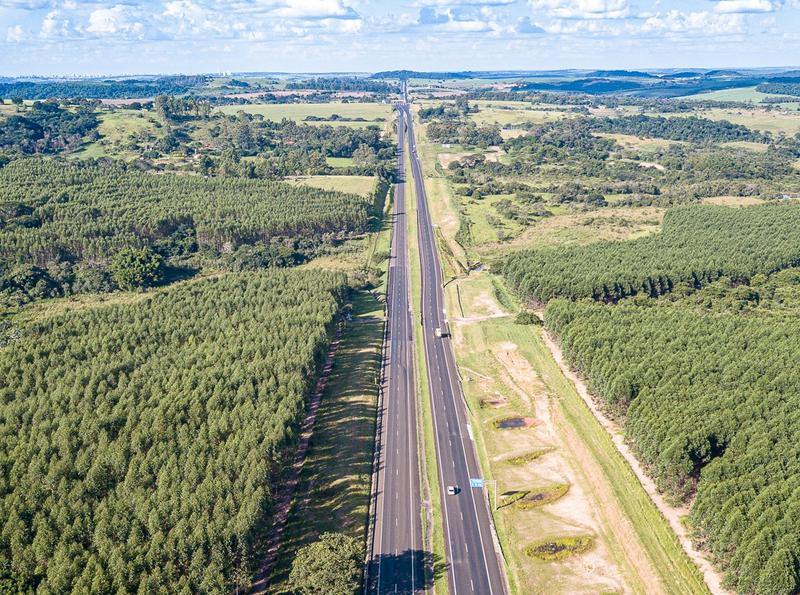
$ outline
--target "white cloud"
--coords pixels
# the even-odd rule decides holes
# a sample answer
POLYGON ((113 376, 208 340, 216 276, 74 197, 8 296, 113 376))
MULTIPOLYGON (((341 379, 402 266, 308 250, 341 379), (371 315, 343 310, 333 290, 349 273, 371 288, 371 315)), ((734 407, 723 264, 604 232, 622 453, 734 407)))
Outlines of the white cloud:
POLYGON ((286 0, 271 11, 274 15, 288 18, 311 19, 341 18, 350 19, 356 19, 359 17, 352 7, 346 5, 340 0, 286 0))
POLYGON ((416 7, 429 6, 449 7, 462 6, 506 6, 516 3, 517 0, 418 0, 411 5, 416 7))
POLYGON ((0 0, 0 8, 7 8, 29 10, 38 10, 51 7, 52 6, 52 2, 48 0, 0 0))
POLYGON ((566 19, 617 19, 629 17, 631 12, 628 0, 529 0, 529 5, 535 10, 542 10, 552 17, 566 19))
POLYGON ((715 12, 723 14, 748 13, 762 13, 773 12, 782 6, 780 2, 769 0, 721 0, 714 8, 715 12))
POLYGON ((6 35, 6 41, 10 43, 18 43, 24 41, 26 37, 25 33, 20 25, 18 24, 12 27, 8 27, 6 35))
POLYGON ((543 28, 531 21, 530 17, 523 17, 518 20, 513 29, 515 33, 526 34, 540 34, 545 32, 543 28))
POLYGON ((676 10, 672 10, 664 14, 648 17, 642 27, 642 31, 646 33, 659 32, 663 33, 676 34, 725 35, 739 33, 744 30, 744 19, 741 14, 721 14, 704 11, 687 13, 676 10))
POLYGON ((100 8, 91 12, 89 16, 88 26, 85 28, 87 32, 99 35, 113 35, 122 33, 140 37, 144 29, 143 23, 136 21, 127 6, 118 4, 110 8, 100 8))
POLYGON ((68 19, 62 18, 62 14, 60 10, 51 10, 43 19, 40 33, 40 37, 47 38, 66 37, 70 36, 73 32, 68 19))

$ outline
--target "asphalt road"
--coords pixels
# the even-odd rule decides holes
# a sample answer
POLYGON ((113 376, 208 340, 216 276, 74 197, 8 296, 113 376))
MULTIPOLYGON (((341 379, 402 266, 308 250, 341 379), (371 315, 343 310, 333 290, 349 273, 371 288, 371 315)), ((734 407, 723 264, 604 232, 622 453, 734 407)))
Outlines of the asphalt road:
POLYGON ((420 483, 417 430, 415 385, 412 366, 413 352, 405 205, 404 160, 405 127, 403 117, 398 117, 398 164, 399 180, 395 187, 394 220, 387 289, 388 326, 384 370, 383 402, 378 421, 377 435, 379 439, 372 559, 368 570, 367 589, 369 593, 416 593, 425 591, 424 565, 426 560, 422 542, 420 483))
POLYGON ((505 581, 495 542, 485 490, 470 488, 470 478, 480 478, 481 474, 476 455, 474 443, 449 337, 436 338, 435 329, 448 330, 444 308, 441 267, 436 247, 436 241, 430 217, 422 172, 413 132, 413 121, 407 104, 401 104, 400 108, 405 116, 413 179, 418 208, 418 232, 422 277, 422 303, 421 320, 417 320, 424 342, 433 412, 438 470, 440 485, 450 595, 475 593, 484 594, 506 594, 505 581), (461 490, 455 495, 447 495, 447 486, 455 486, 461 490))

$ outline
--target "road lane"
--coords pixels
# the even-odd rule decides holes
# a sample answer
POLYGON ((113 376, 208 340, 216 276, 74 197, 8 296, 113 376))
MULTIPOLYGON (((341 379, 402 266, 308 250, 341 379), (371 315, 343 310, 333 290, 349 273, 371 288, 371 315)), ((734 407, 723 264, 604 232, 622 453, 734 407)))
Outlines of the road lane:
POLYGON ((405 117, 414 187, 418 206, 418 236, 422 277, 421 330, 424 342, 433 412, 438 471, 442 491, 441 495, 450 592, 454 595, 473 593, 503 595, 506 591, 506 583, 496 547, 488 504, 483 490, 470 489, 470 478, 480 478, 481 474, 468 424, 465 405, 449 337, 435 337, 435 329, 448 330, 443 298, 441 267, 436 246, 436 239, 428 208, 424 180, 413 133, 413 122, 408 104, 402 104, 401 109, 405 117), (447 486, 457 486, 461 491, 455 495, 447 495, 447 486))
POLYGON ((404 159, 405 121, 401 112, 398 118, 398 181, 395 186, 394 205, 394 219, 387 288, 387 306, 388 324, 386 350, 384 357, 382 410, 378 417, 377 437, 379 441, 372 555, 368 570, 367 591, 371 593, 416 593, 425 591, 424 563, 422 538, 419 463, 419 447, 417 437, 416 398, 413 367, 413 351, 405 203, 404 159))

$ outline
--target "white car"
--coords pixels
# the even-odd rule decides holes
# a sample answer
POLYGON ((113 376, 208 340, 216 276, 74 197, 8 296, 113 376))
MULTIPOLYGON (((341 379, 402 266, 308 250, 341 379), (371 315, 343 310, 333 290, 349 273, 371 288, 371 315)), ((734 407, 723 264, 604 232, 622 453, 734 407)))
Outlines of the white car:
POLYGON ((461 491, 460 490, 457 486, 448 486, 447 489, 447 494, 452 496, 457 494, 461 491))

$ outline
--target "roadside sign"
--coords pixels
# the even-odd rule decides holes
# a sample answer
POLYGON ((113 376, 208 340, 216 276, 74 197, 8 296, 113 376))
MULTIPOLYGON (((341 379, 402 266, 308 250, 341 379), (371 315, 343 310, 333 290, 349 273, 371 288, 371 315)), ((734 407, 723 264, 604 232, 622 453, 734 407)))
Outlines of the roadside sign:
POLYGON ((485 483, 484 479, 480 478, 470 478, 470 487, 473 488, 483 488, 485 487, 485 483))

